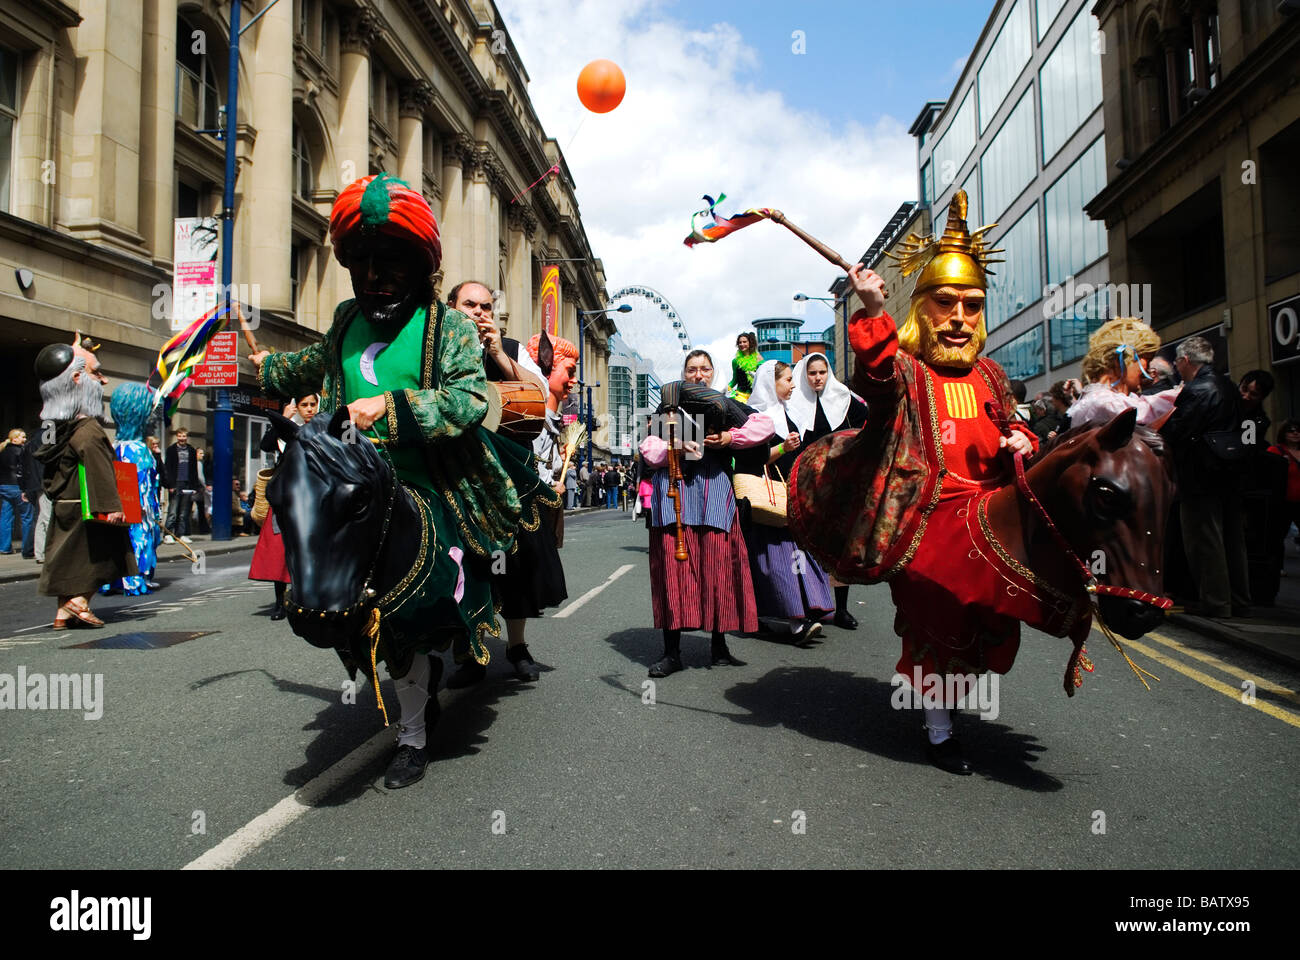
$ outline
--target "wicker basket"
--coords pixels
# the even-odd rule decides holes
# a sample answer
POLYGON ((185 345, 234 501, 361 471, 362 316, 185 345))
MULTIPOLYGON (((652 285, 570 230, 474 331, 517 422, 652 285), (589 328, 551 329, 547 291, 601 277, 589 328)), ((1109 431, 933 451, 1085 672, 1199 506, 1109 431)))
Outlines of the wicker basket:
MULTIPOLYGON (((783 479, 774 480, 766 473, 769 468, 765 467, 764 476, 736 473, 733 478, 736 499, 746 499, 750 502, 751 514, 754 523, 775 527, 787 527, 787 496, 786 485, 783 479)), ((778 478, 780 473, 773 468, 778 478)))
POLYGON ((275 472, 273 468, 259 469, 255 485, 255 502, 251 512, 252 519, 260 526, 264 524, 269 513, 269 504, 266 499, 266 487, 275 472))

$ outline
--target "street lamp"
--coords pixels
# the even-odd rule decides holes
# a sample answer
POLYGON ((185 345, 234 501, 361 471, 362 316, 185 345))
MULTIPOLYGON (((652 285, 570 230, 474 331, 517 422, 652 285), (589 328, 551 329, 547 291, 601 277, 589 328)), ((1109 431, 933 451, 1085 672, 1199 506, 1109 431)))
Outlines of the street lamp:
MULTIPOLYGON (((583 316, 597 316, 604 315, 610 312, 627 313, 632 311, 632 305, 624 303, 615 308, 608 308, 597 310, 577 310, 580 325, 579 340, 579 418, 582 419, 582 387, 585 381, 585 330, 589 324, 582 321, 583 316)), ((590 391, 589 389, 587 401, 590 405, 590 391)), ((589 461, 590 459, 590 441, 589 443, 589 461)))
POLYGON ((797 302, 815 300, 827 303, 834 314, 836 308, 840 308, 843 320, 844 336, 843 352, 844 356, 844 383, 849 381, 849 356, 850 350, 848 342, 848 316, 847 312, 848 292, 847 289, 845 295, 841 298, 811 297, 801 292, 796 292, 793 296, 793 300, 797 302))

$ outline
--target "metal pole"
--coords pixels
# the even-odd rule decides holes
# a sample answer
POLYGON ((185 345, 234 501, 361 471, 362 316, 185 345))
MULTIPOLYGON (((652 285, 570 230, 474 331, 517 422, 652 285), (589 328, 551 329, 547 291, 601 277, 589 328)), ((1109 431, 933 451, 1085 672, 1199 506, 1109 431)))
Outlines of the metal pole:
POLYGON ((848 327, 849 319, 847 309, 848 293, 846 291, 841 302, 841 309, 843 320, 843 340, 842 347, 844 354, 844 378, 843 382, 848 385, 851 379, 849 369, 849 363, 850 349, 848 337, 848 327))
POLYGON ((587 440, 587 464, 589 473, 593 468, 592 441, 592 435, 594 432, 594 420, 592 414, 592 399, 591 386, 586 386, 587 418, 588 433, 587 440))
MULTIPOLYGON (((232 265, 236 164, 236 128, 237 124, 239 47, 241 2, 234 0, 231 4, 228 80, 225 133, 225 179, 223 195, 222 226, 221 292, 228 317, 231 312, 232 265)), ((211 516, 211 535, 213 541, 231 539, 232 480, 234 471, 233 414, 229 389, 218 388, 216 408, 213 414, 213 464, 211 516)))

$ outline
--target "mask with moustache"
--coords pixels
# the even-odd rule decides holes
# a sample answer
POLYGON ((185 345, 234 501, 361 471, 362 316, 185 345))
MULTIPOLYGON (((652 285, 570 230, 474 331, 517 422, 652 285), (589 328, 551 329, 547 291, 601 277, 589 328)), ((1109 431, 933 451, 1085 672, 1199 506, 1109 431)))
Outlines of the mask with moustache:
POLYGON ((384 234, 377 234, 372 239, 364 238, 348 251, 348 266, 356 299, 363 314, 372 324, 387 326, 410 317, 419 306, 433 301, 429 278, 423 274, 421 258, 415 249, 398 239, 384 234))

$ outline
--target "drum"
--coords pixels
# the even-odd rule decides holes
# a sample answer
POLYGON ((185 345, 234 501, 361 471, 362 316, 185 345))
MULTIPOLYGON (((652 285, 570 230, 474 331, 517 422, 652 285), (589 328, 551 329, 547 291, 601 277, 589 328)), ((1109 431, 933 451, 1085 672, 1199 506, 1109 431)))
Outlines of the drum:
POLYGON ((489 383, 488 400, 488 410, 482 425, 486 428, 506 435, 517 442, 528 445, 544 430, 546 415, 546 397, 542 387, 534 382, 526 381, 496 381, 489 383))

